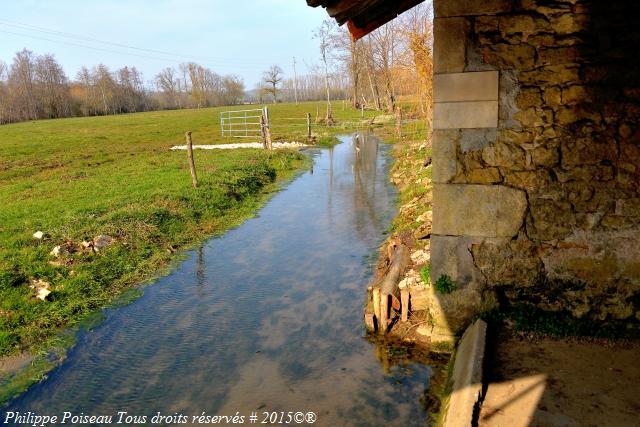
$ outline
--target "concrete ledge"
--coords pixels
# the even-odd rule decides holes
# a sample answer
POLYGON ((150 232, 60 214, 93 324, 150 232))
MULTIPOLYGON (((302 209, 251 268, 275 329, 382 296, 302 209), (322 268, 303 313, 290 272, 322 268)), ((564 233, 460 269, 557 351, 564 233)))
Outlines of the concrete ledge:
POLYGON ((498 125, 498 100, 492 101, 477 101, 455 102, 446 102, 434 103, 433 124, 434 129, 478 128, 496 128, 498 125))
POLYGON ((456 351, 452 378, 453 388, 444 418, 444 427, 471 427, 473 420, 474 410, 480 398, 482 390, 482 376, 486 337, 487 324, 483 320, 478 320, 465 331, 456 351))
POLYGON ((499 92, 499 75, 497 71, 488 71, 484 72, 471 72, 457 73, 437 74, 433 76, 433 90, 434 102, 486 101, 497 101, 499 92))

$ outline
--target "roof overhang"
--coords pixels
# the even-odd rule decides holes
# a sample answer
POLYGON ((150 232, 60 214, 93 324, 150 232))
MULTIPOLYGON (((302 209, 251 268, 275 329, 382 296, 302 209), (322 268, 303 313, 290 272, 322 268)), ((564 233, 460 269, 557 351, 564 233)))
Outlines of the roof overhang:
POLYGON ((326 9, 328 14, 336 20, 341 25, 347 23, 348 28, 354 40, 358 40, 383 25, 395 18, 402 13, 424 1, 425 0, 307 0, 307 4, 312 7, 322 6, 326 9))

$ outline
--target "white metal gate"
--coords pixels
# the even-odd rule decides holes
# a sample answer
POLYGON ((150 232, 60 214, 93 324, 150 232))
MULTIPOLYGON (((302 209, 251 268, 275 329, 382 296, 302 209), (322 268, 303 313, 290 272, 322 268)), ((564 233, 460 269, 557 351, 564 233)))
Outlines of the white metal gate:
POLYGON ((264 109, 251 109, 245 110, 225 111, 220 113, 220 118, 221 132, 223 137, 248 138, 262 138, 261 119, 264 109))

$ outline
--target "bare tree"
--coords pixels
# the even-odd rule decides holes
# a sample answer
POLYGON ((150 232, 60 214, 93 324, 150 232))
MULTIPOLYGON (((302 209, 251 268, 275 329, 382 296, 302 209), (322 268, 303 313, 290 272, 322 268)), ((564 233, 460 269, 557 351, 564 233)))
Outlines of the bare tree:
POLYGON ((62 68, 51 54, 35 57, 34 78, 38 103, 38 108, 39 118, 47 118, 68 117, 70 114, 70 99, 67 78, 62 68))
POLYGON ((283 70, 277 65, 273 65, 263 73, 263 81, 265 90, 272 96, 273 102, 274 104, 277 103, 279 90, 280 90, 280 85, 283 79, 283 70))
POLYGON ((0 125, 6 123, 10 121, 11 114, 9 109, 11 105, 9 101, 9 91, 7 85, 7 67, 4 62, 0 61, 0 125))
POLYGON ((333 123, 332 110, 330 92, 329 65, 331 61, 330 53, 332 46, 331 41, 335 29, 335 25, 334 21, 326 19, 313 36, 318 39, 320 43, 319 47, 320 49, 321 58, 324 68, 324 73, 326 89, 327 103, 327 110, 325 120, 326 124, 329 125, 333 123))
POLYGON ((15 104, 19 120, 26 120, 37 119, 34 85, 34 69, 35 61, 33 52, 24 49, 15 55, 10 71, 9 78, 9 84, 14 95, 19 100, 15 104))
POLYGON ((226 76, 222 79, 223 93, 223 100, 222 105, 234 105, 239 104, 242 100, 244 96, 245 89, 244 84, 241 78, 237 76, 226 76))
POLYGON ((166 101, 170 108, 180 108, 181 104, 180 87, 180 83, 179 78, 175 69, 171 67, 167 67, 155 76, 155 81, 159 91, 163 93, 166 101))

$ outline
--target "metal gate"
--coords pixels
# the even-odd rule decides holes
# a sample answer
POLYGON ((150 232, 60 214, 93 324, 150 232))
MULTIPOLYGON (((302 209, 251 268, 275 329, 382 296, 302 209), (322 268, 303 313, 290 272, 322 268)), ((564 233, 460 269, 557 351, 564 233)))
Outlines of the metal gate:
POLYGON ((261 119, 263 113, 263 109, 250 109, 246 110, 225 111, 220 113, 220 118, 221 132, 223 137, 248 138, 262 138, 261 119))

